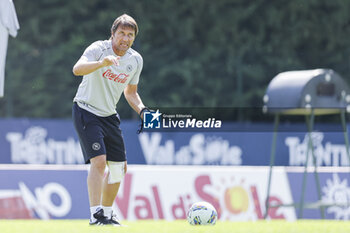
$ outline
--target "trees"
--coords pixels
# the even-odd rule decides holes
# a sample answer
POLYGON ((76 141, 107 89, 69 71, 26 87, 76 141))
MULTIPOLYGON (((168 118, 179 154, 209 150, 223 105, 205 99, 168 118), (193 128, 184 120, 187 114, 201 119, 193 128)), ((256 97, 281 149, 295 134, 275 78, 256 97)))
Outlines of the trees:
MULTIPOLYGON (((31 117, 70 117, 71 102, 80 80, 71 73, 72 67, 83 51, 91 42, 109 37, 109 29, 115 17, 125 12, 135 17, 141 29, 134 46, 144 57, 144 68, 141 77, 139 90, 144 102, 149 106, 176 107, 260 107, 262 103, 261 99, 270 80, 278 73, 288 70, 323 68, 332 68, 348 80, 349 66, 347 61, 350 51, 348 40, 350 33, 350 2, 343 0, 328 1, 324 0, 267 1, 221 0, 214 2, 206 0, 180 1, 165 0, 161 1, 119 1, 77 0, 73 1, 43 0, 32 2, 16 0, 15 4, 21 27, 17 38, 9 41, 6 71, 5 98, 0 101, 0 116, 31 117)), ((122 118, 135 117, 125 101, 121 99, 118 108, 122 118)), ((254 117, 250 114, 242 117, 247 120, 254 117)))

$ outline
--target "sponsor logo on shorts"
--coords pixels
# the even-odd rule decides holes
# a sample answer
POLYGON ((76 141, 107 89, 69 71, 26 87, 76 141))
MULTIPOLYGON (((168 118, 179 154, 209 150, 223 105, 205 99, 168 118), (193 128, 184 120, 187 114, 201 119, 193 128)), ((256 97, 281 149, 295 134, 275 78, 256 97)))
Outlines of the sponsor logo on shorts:
POLYGON ((97 151, 97 149, 98 151, 101 147, 100 143, 96 142, 92 144, 92 149, 97 151))

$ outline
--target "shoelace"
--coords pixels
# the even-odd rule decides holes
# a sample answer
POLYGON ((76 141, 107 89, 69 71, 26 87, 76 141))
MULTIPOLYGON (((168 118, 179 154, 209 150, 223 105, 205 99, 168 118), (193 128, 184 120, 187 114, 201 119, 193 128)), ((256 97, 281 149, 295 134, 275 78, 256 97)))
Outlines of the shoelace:
POLYGON ((112 214, 111 219, 113 219, 119 222, 119 220, 116 214, 112 214))
POLYGON ((111 218, 111 220, 119 224, 120 225, 121 225, 119 220, 117 216, 117 215, 112 213, 111 218))

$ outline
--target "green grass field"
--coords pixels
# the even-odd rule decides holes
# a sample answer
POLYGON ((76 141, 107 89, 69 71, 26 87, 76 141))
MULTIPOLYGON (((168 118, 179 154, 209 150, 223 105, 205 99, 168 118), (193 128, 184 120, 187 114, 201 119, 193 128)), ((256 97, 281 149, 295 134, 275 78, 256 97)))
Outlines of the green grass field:
POLYGON ((213 226, 191 226, 185 221, 175 221, 171 222, 163 221, 144 221, 122 222, 128 226, 123 227, 101 226, 89 226, 87 220, 51 220, 47 221, 37 220, 0 220, 0 233, 74 233, 91 233, 100 232, 107 233, 111 232, 130 233, 212 233, 327 233, 350 233, 350 222, 345 221, 303 220, 294 222, 278 221, 235 222, 219 222, 213 226))

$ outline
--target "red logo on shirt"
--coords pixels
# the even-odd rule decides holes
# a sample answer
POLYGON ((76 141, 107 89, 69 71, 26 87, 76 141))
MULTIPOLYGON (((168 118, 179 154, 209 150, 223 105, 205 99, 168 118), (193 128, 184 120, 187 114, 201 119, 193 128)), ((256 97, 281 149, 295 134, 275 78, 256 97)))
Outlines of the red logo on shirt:
POLYGON ((103 77, 108 79, 111 80, 112 80, 119 83, 125 83, 127 79, 130 76, 124 73, 116 74, 115 74, 109 69, 107 70, 103 73, 103 77))

